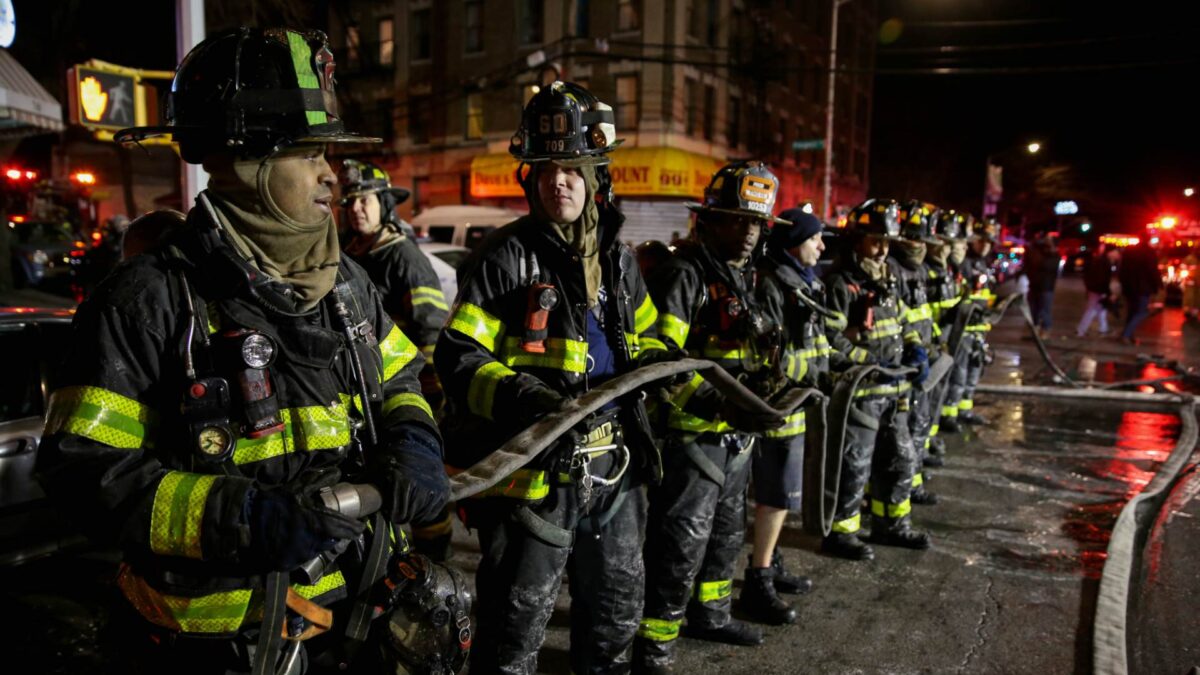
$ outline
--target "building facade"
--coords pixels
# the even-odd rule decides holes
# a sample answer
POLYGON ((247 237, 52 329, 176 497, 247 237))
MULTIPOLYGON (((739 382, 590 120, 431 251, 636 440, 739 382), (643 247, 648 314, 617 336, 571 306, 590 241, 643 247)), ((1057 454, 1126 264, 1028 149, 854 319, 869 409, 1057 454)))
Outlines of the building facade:
MULTIPOLYGON (((626 239, 667 239, 687 233, 689 218, 684 202, 697 200, 712 173, 729 158, 764 159, 781 178, 780 208, 822 201, 824 150, 810 147, 825 137, 831 0, 350 0, 331 4, 330 33, 336 50, 344 116, 353 127, 385 138, 384 146, 360 157, 381 163, 398 183, 413 188, 408 214, 433 205, 469 203, 522 207, 525 203, 507 149, 526 100, 555 78, 581 83, 614 107, 623 147, 613 153, 614 188, 627 218, 626 239)), ((833 204, 844 208, 864 199, 866 189, 877 0, 852 0, 840 9, 836 103, 833 204)))

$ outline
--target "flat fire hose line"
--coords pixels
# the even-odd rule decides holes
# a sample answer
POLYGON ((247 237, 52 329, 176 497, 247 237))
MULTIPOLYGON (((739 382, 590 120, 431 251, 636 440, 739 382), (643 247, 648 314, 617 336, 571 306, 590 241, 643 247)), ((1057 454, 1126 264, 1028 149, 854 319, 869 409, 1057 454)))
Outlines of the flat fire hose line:
MULTIPOLYGON (((835 515, 840 484, 841 456, 856 391, 869 376, 876 374, 891 378, 905 378, 916 371, 911 368, 887 368, 877 365, 862 365, 851 368, 838 376, 828 406, 828 410, 819 424, 820 443, 823 447, 818 455, 806 452, 803 495, 802 518, 804 529, 811 534, 821 536, 829 535, 835 515)), ((813 433, 813 422, 808 422, 808 431, 813 433)), ((813 447, 806 437, 806 450, 813 447)))
POLYGON ((683 359, 678 361, 659 363, 642 367, 608 381, 565 404, 561 410, 545 417, 513 437, 478 463, 450 478, 452 500, 464 499, 487 489, 532 460, 569 430, 609 402, 634 393, 653 382, 689 372, 703 372, 705 379, 741 408, 756 415, 786 417, 807 402, 824 396, 816 389, 792 389, 771 404, 765 401, 713 361, 694 359, 683 359))
POLYGON ((1125 675, 1129 672, 1127 631, 1129 602, 1141 555, 1140 542, 1144 542, 1174 484, 1193 453, 1200 433, 1197 423, 1195 403, 1191 397, 1183 397, 1178 412, 1182 425, 1180 436, 1172 452, 1143 490, 1127 502, 1120 513, 1110 539, 1097 598, 1093 635, 1093 672, 1097 675, 1125 675))

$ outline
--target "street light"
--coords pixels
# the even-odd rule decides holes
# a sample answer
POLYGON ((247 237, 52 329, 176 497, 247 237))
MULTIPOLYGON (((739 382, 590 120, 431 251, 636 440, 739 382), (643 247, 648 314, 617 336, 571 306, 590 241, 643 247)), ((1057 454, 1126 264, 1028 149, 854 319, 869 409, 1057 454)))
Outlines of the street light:
POLYGON ((833 0, 831 24, 829 70, 827 101, 824 167, 823 218, 826 223, 831 222, 832 165, 834 134, 834 115, 838 28, 840 7, 851 0, 833 0))
POLYGON ((1041 144, 1037 142, 1032 142, 1027 145, 1027 151, 1031 154, 1035 154, 1039 152, 1041 148, 1041 144))
POLYGON ((1191 197, 1195 194, 1195 190, 1190 187, 1188 187, 1183 190, 1184 197, 1191 197))
MULTIPOLYGON (((1002 151, 988 154, 985 160, 985 184, 982 215, 986 217, 992 215, 999 216, 998 207, 1002 197, 1002 166, 994 162, 998 159, 1016 152, 1019 146, 1015 146, 1002 151)), ((1030 155, 1036 155, 1042 148, 1042 144, 1036 140, 1025 145, 1023 149, 1030 155)))

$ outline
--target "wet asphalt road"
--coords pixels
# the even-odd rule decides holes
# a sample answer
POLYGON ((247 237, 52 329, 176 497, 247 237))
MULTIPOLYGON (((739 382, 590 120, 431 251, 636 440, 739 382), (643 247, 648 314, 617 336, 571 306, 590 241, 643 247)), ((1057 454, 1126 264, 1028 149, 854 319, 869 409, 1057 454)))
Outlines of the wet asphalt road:
MULTIPOLYGON (((991 424, 948 439, 948 462, 929 482, 943 500, 937 507, 916 507, 915 522, 935 536, 935 549, 923 553, 878 547, 875 562, 854 563, 821 556, 794 518, 781 539, 789 566, 815 578, 816 591, 798 600, 799 622, 794 626, 766 628, 767 644, 756 648, 736 648, 681 639, 677 673, 1080 673, 1090 671, 1091 616, 1109 531, 1125 501, 1146 483, 1172 447, 1180 425, 1171 410, 979 395, 976 406, 991 424)), ((4 672, 113 673, 104 632, 109 604, 113 598, 111 561, 91 557, 59 556, 7 571, 0 592, 0 610, 6 618, 4 672)), ((1161 592, 1143 602, 1171 623, 1197 603, 1181 589, 1197 587, 1194 559, 1173 542, 1195 538, 1197 479, 1176 490, 1176 522, 1188 526, 1163 537, 1157 580, 1161 592)), ((996 331, 997 359, 986 380, 998 383, 1043 383, 1048 376, 1017 325, 1007 325, 996 331)), ((542 673, 567 673, 567 602, 564 588, 540 661, 542 673)), ((478 557, 476 541, 460 529, 456 534, 454 564, 470 571, 478 557)), ((1052 343, 1068 359, 1091 347, 1131 357, 1134 352, 1109 343, 1084 344, 1052 343)), ((1151 626, 1141 634, 1159 638, 1145 647, 1176 655, 1180 646, 1166 639, 1171 626, 1151 626)), ((1175 665, 1168 656, 1149 665, 1175 665)), ((1121 374, 1143 367, 1126 365, 1121 374)))

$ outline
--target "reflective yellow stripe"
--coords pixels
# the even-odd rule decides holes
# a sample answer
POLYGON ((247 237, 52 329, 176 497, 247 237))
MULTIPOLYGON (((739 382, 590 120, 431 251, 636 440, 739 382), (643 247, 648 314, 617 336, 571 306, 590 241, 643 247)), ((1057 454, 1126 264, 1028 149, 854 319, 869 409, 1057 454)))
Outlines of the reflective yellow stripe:
POLYGON ((382 359, 383 369, 381 383, 389 380, 412 361, 418 354, 417 348, 397 326, 393 325, 391 330, 379 346, 382 359))
POLYGON ((152 550, 159 555, 181 556, 196 559, 202 558, 201 543, 201 527, 207 496, 218 476, 172 471, 162 478, 156 490, 153 502, 149 537, 152 550))
POLYGON ((958 405, 944 405, 941 412, 943 417, 948 417, 953 418, 958 416, 958 405))
POLYGON ((124 595, 143 617, 152 623, 170 630, 191 633, 223 634, 236 632, 244 622, 253 592, 249 589, 240 589, 213 593, 194 597, 174 596, 160 593, 131 571, 128 566, 122 566, 117 582, 124 595))
POLYGON ((845 314, 836 311, 832 311, 833 316, 825 316, 823 320, 827 329, 838 331, 845 330, 848 326, 848 320, 845 314))
POLYGON ((516 375, 514 371, 498 361, 489 361, 476 370, 468 386, 467 399, 468 409, 473 413, 488 419, 492 419, 492 413, 497 385, 505 378, 516 375))
POLYGON ((932 319, 932 313, 930 305, 927 303, 917 307, 908 309, 905 314, 905 319, 910 323, 916 323, 923 320, 932 319))
POLYGON ((965 332, 989 332, 992 328, 991 324, 985 323, 981 324, 976 324, 970 325, 965 327, 965 332))
POLYGON ((544 341, 545 353, 530 353, 521 348, 520 339, 515 337, 504 338, 503 346, 498 359, 508 367, 541 367, 577 373, 583 373, 587 371, 588 346, 586 342, 560 338, 548 338, 544 341))
POLYGON ((447 326, 449 330, 454 330, 476 341, 491 353, 496 351, 496 343, 504 331, 504 324, 498 319, 477 305, 461 302, 457 306, 447 326))
POLYGON ((732 431, 732 427, 726 422, 718 420, 708 420, 676 409, 668 416, 668 427, 674 429, 697 433, 709 432, 722 433, 732 431))
POLYGON ((885 320, 876 321, 873 328, 866 333, 868 338, 877 340, 897 335, 901 333, 903 329, 897 319, 883 319, 885 320))
POLYGON ((420 351, 426 360, 426 367, 432 365, 433 356, 435 351, 435 344, 429 344, 420 347, 420 351))
POLYGON ((681 624, 681 620, 667 620, 651 618, 642 618, 637 632, 637 636, 656 642, 666 642, 674 640, 678 638, 681 624))
POLYGON ((836 533, 851 534, 858 532, 861 528, 861 515, 857 513, 851 517, 840 521, 836 521, 832 524, 831 531, 836 533))
POLYGON ((960 411, 965 411, 972 410, 974 406, 973 399, 964 399, 959 401, 957 406, 960 411))
POLYGON ((913 476, 912 484, 913 488, 920 487, 924 482, 922 473, 918 472, 913 476))
POLYGON ((345 586, 346 582, 341 570, 336 570, 324 576, 315 585, 293 584, 292 589, 300 596, 310 600, 345 586))
POLYGON ((440 288, 426 287, 414 287, 411 292, 412 304, 413 307, 424 304, 431 304, 440 309, 445 311, 449 310, 443 293, 440 288))
POLYGON ((853 347, 849 355, 850 359, 854 362, 859 364, 867 362, 870 355, 868 351, 860 347, 853 347))
POLYGON ((855 398, 859 398, 878 395, 890 395, 903 393, 911 390, 911 383, 907 381, 903 381, 899 383, 890 385, 881 385, 873 387, 856 389, 855 394, 855 398))
POLYGON ((403 406, 410 406, 415 407, 421 410, 432 419, 433 415, 431 408, 425 399, 421 394, 406 392, 389 397, 385 399, 382 405, 382 413, 385 418, 393 411, 398 409, 403 406))
POLYGON ((656 324, 659 318, 659 314, 652 301, 651 297, 647 294, 641 304, 635 312, 634 325, 634 329, 635 333, 641 334, 656 324))
POLYGON ((686 343, 688 334, 690 331, 690 325, 684 320, 678 317, 668 313, 661 313, 659 316, 659 333, 663 338, 672 340, 677 346, 682 348, 686 343))
POLYGON ((44 436, 60 432, 75 434, 112 447, 126 449, 138 449, 146 445, 147 426, 151 426, 156 416, 151 409, 135 400, 102 388, 87 386, 72 386, 57 390, 51 396, 46 417, 44 436))
POLYGON ((777 429, 765 431, 765 436, 769 438, 784 438, 793 437, 805 433, 806 429, 805 414, 805 410, 800 410, 786 417, 784 426, 777 429))
POLYGON ((732 579, 719 580, 703 582, 699 582, 697 586, 695 595, 696 599, 703 603, 710 602, 723 599, 731 595, 732 585, 732 579))
POLYGON ((313 406, 282 409, 279 415, 284 424, 284 431, 255 439, 241 438, 237 439, 233 455, 234 464, 241 465, 267 459, 298 451, 331 450, 350 444, 349 408, 352 398, 343 394, 340 401, 327 406, 313 406))
POLYGON ((882 501, 871 499, 871 509, 874 516, 884 517, 893 518, 900 518, 908 515, 911 511, 911 499, 906 499, 898 504, 886 504, 882 501))
POLYGON ((479 493, 476 497, 506 497, 515 499, 534 500, 542 499, 548 495, 550 488, 545 471, 528 469, 519 469, 492 487, 479 493))
POLYGON ((940 430, 940 425, 936 423, 931 426, 930 434, 931 438, 937 436, 940 430))
POLYGON ((625 333, 626 341, 632 356, 636 356, 642 351, 665 350, 667 345, 655 338, 641 336, 631 333, 625 333))
MULTIPOLYGON (((152 623, 172 631, 213 635, 235 633, 248 621, 261 621, 261 595, 257 596, 252 589, 239 589, 218 592, 191 597, 170 595, 157 591, 143 579, 132 572, 130 566, 122 565, 117 581, 118 587, 139 613, 152 623)), ((310 600, 345 587, 346 581, 340 569, 327 574, 315 585, 292 584, 292 588, 297 594, 310 600)))

